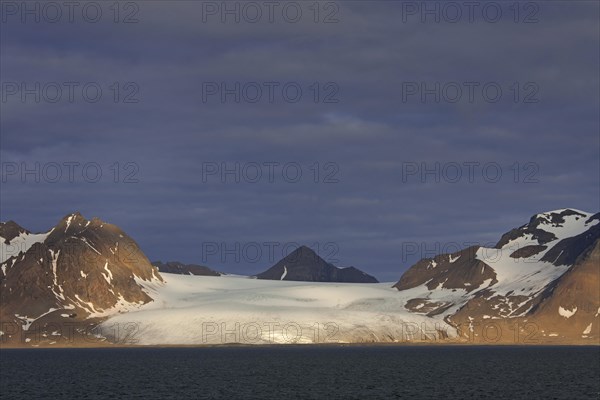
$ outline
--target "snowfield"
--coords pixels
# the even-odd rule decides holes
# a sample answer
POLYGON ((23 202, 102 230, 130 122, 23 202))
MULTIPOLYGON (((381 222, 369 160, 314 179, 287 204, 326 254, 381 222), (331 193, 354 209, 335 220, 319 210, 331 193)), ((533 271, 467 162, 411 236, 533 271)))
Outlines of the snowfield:
MULTIPOLYGON (((552 282, 569 269, 568 265, 556 266, 540 259, 562 239, 583 233, 599 222, 595 220, 585 223, 593 214, 567 215, 563 224, 557 225, 550 222, 553 215, 563 209, 537 215, 544 221, 539 228, 555 234, 556 239, 546 244, 547 248, 535 255, 525 258, 510 258, 513 252, 525 246, 540 244, 527 233, 498 249, 481 247, 474 256, 494 269, 497 282, 488 279, 472 291, 444 288, 442 283, 432 290, 427 287, 428 282, 410 289, 399 291, 392 287, 393 283, 324 283, 250 279, 242 276, 228 275, 217 277, 162 274, 166 282, 136 280, 154 301, 145 305, 136 304, 120 306, 102 313, 111 317, 100 326, 103 332, 116 332, 109 339, 117 342, 125 340, 142 345, 164 345, 304 343, 406 342, 458 337, 458 331, 443 319, 454 314, 471 299, 483 290, 488 298, 496 297, 507 306, 498 312, 498 317, 484 315, 486 319, 523 316, 529 308, 523 307, 552 282), (440 310, 435 316, 426 316, 433 308, 440 310), (410 299, 413 303, 411 312, 404 307, 410 299)), ((566 318, 575 313, 576 309, 557 311, 566 318)), ((285 267, 281 279, 289 272, 285 267)), ((459 260, 450 256, 450 263, 459 260)))
POLYGON ((413 293, 405 294, 391 287, 393 283, 368 284, 299 282, 260 280, 237 276, 224 276, 218 277, 182 275, 162 273, 165 283, 153 282, 140 282, 154 301, 138 308, 112 316, 101 325, 103 334, 113 333, 112 340, 141 345, 186 345, 235 343, 250 344, 386 342, 416 341, 428 338, 437 338, 440 330, 452 337, 456 337, 456 330, 439 318, 433 318, 408 312, 403 306, 413 293), (119 338, 114 332, 119 332, 119 338))

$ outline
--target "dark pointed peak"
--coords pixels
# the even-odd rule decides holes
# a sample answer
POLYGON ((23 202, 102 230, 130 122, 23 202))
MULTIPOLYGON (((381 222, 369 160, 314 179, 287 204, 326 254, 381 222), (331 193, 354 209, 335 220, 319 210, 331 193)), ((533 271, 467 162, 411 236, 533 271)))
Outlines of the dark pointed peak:
POLYGON ((294 251, 301 251, 299 252, 307 251, 314 252, 311 248, 305 245, 301 245, 294 251))
POLYGON ((305 245, 302 245, 297 248, 297 250, 298 252, 312 254, 316 254, 316 252, 311 248, 305 245))
POLYGON ((284 257, 282 261, 289 262, 294 263, 292 262, 297 262, 301 260, 304 261, 308 261, 312 262, 321 261, 325 262, 314 250, 309 247, 305 245, 301 245, 293 251, 289 253, 286 257, 284 257))
POLYGON ((301 245, 289 253, 288 252, 288 256, 293 255, 309 255, 316 254, 316 252, 309 247, 305 245, 301 245))
POLYGON ((343 268, 339 268, 323 259, 312 249, 307 246, 302 245, 289 254, 267 270, 255 276, 259 279, 297 281, 324 282, 342 282, 365 283, 367 282, 376 283, 377 279, 365 273, 354 267, 343 268))

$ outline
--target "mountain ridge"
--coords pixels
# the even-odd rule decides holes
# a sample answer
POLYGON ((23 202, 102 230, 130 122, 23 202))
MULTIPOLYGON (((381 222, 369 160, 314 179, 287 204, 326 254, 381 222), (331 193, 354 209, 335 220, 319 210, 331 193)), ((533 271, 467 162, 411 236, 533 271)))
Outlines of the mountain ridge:
POLYGON ((378 283, 376 278, 352 266, 343 268, 337 267, 321 258, 316 252, 304 245, 299 247, 268 269, 256 275, 257 279, 298 281, 317 282, 378 283))
MULTIPOLYGON (((325 261, 309 248, 303 245, 254 278, 220 274, 204 266, 174 262, 150 262, 135 242, 118 227, 96 218, 88 220, 79 213, 67 214, 48 232, 32 233, 12 221, 0 224, 0 342, 2 346, 71 346, 74 342, 67 339, 60 328, 75 322, 83 327, 104 328, 104 333, 94 334, 93 346, 120 343, 119 338, 106 332, 115 324, 134 327, 137 342, 144 344, 206 344, 204 334, 197 336, 206 324, 270 324, 275 321, 305 327, 336 324, 338 336, 327 336, 334 342, 411 342, 547 344, 600 344, 600 214, 571 209, 562 209, 536 214, 527 223, 504 233, 494 247, 472 246, 458 251, 420 260, 409 268, 393 286, 376 284, 377 280, 354 267, 339 268, 325 261)), ((321 343, 321 337, 299 332, 298 338, 290 342, 285 331, 275 336, 258 335, 258 343, 321 343)), ((231 337, 214 335, 208 343, 216 344, 230 343, 231 337)), ((90 346, 90 341, 83 340, 76 345, 90 346)))
POLYGON ((186 264, 181 262, 175 261, 168 261, 163 263, 162 261, 156 261, 151 264, 156 267, 160 273, 164 273, 183 274, 201 276, 221 276, 222 274, 212 269, 207 266, 195 264, 186 264))
POLYGON ((527 223, 504 234, 493 249, 476 246, 450 254, 440 254, 433 258, 422 259, 408 269, 394 286, 402 293, 409 293, 405 308, 414 313, 425 313, 430 316, 439 316, 455 327, 479 325, 501 322, 505 329, 509 329, 507 323, 536 324, 542 334, 548 338, 561 335, 570 342, 578 342, 582 339, 598 340, 599 321, 596 310, 600 310, 600 285, 597 290, 582 290, 591 282, 599 282, 599 263, 595 269, 589 259, 597 259, 600 248, 600 213, 593 214, 571 209, 563 209, 533 215, 527 223), (563 312, 575 302, 585 304, 587 310, 593 310, 580 318, 582 322, 570 326, 563 324, 567 312, 563 312), (567 284, 568 277, 580 268, 586 272, 574 275, 587 277, 585 282, 567 284), (539 311, 543 304, 560 304, 565 306, 557 306, 551 313, 548 308, 539 311), (570 291, 554 291, 553 287, 571 286, 570 291), (553 326, 563 326, 561 333, 553 332, 553 326), (572 300, 573 294, 578 291, 577 300, 572 300))
MULTIPOLYGON (((16 323, 29 330, 35 322, 34 330, 74 320, 80 322, 92 320, 140 306, 153 300, 143 286, 145 282, 163 282, 162 277, 142 253, 136 242, 114 225, 105 223, 98 219, 86 220, 79 212, 65 215, 49 232, 15 237, 3 245, 3 260, 0 266, 0 318, 3 323, 16 323), (12 245, 16 240, 17 246, 12 245)), ((44 331, 45 336, 51 333, 44 331)))

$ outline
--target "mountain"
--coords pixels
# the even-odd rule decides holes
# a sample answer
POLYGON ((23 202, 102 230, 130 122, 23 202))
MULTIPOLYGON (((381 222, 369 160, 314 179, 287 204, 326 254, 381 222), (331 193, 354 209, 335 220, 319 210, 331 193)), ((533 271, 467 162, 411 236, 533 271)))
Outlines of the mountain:
POLYGON ((163 263, 160 261, 158 261, 151 264, 157 268, 159 272, 164 273, 182 274, 186 275, 209 276, 221 276, 221 273, 213 270, 206 266, 191 264, 184 264, 180 262, 169 262, 163 263))
POLYGON ((2 263, 11 257, 25 251, 30 248, 33 244, 44 240, 47 234, 33 234, 13 221, 9 221, 5 223, 0 222, 0 263, 2 263))
POLYGON ((490 340, 489 336, 500 342, 531 338, 534 332, 542 342, 597 343, 599 339, 600 314, 600 213, 594 214, 572 209, 564 209, 534 215, 529 222, 504 234, 493 248, 473 246, 451 254, 441 254, 435 257, 423 259, 408 269, 394 286, 406 300, 404 307, 412 313, 440 318, 456 328, 460 336, 475 340, 490 340))
POLYGON ((319 256, 311 249, 306 246, 301 246, 282 259, 269 269, 257 275, 257 279, 297 281, 322 282, 370 283, 378 283, 377 279, 372 276, 365 273, 354 267, 340 268, 328 263, 319 256))
POLYGON ((0 222, 0 237, 2 237, 4 243, 8 245, 11 241, 17 237, 22 235, 26 236, 31 234, 31 233, 17 224, 12 220, 5 223, 0 222))
POLYGON ((237 275, 189 276, 195 272, 208 273, 205 267, 173 263, 157 263, 159 268, 175 272, 163 275, 147 259, 134 241, 119 228, 95 218, 89 221, 78 213, 67 215, 47 233, 33 233, 11 221, 0 224, 0 345, 10 347, 49 346, 91 346, 121 344, 170 345, 306 343, 405 343, 426 342, 485 344, 600 344, 600 215, 572 209, 563 209, 534 215, 527 223, 506 233, 492 247, 472 246, 453 253, 422 259, 406 271, 395 285, 379 284, 376 279, 354 268, 338 268, 322 259, 308 247, 301 247, 253 279, 237 275))
POLYGON ((87 221, 79 212, 65 216, 54 228, 45 233, 32 234, 11 221, 0 225, 2 260, 0 267, 0 319, 2 323, 2 341, 9 340, 12 332, 23 331, 46 337, 66 322, 91 322, 117 312, 124 312, 152 301, 145 284, 162 282, 162 277, 141 251, 136 243, 119 228, 95 218, 87 221))

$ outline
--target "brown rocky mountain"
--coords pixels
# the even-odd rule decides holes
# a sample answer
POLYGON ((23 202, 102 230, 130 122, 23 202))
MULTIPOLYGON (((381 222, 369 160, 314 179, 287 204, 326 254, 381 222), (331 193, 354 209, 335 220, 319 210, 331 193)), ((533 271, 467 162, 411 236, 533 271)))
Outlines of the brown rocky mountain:
POLYGON ((182 274, 186 275, 209 276, 221 276, 221 273, 213 270, 206 266, 200 265, 190 264, 186 264, 179 262, 169 262, 163 263, 160 261, 158 261, 151 264, 157 268, 159 272, 164 273, 182 274))
POLYGON ((95 218, 87 221, 79 212, 65 216, 50 232, 33 235, 9 222, 1 226, 3 256, 0 273, 0 319, 2 323, 2 341, 9 341, 14 331, 24 330, 53 342, 58 340, 56 331, 63 332, 64 322, 91 322, 113 312, 122 312, 152 301, 144 284, 163 282, 161 276, 140 250, 137 244, 119 228, 95 218))
POLYGON ((408 289, 424 284, 428 289, 432 290, 438 287, 449 289, 463 289, 469 292, 482 285, 486 280, 490 279, 494 282, 495 276, 492 268, 480 260, 476 258, 476 254, 480 247, 478 246, 473 246, 452 254, 445 254, 439 255, 431 259, 425 259, 421 260, 407 271, 401 278, 399 282, 393 286, 400 290, 408 289))
POLYGON ((459 336, 479 342, 574 343, 599 343, 600 337, 600 213, 594 215, 571 209, 567 209, 534 215, 530 222, 503 235, 495 248, 471 247, 452 254, 443 254, 430 259, 423 259, 408 269, 395 286, 406 299, 405 308, 414 313, 442 319, 456 328, 459 336))
POLYGON ((259 279, 297 281, 324 282, 368 283, 378 283, 377 279, 353 267, 339 268, 325 261, 315 252, 307 246, 300 246, 269 269, 255 276, 259 279))

